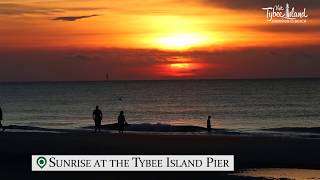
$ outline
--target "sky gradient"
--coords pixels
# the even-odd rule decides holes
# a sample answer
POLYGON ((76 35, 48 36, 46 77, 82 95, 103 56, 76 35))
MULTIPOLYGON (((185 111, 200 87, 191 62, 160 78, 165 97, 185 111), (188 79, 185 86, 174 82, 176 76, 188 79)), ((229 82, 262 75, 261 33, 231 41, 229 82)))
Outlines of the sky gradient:
POLYGON ((128 0, 118 1, 96 0, 0 0, 0 81, 48 81, 81 80, 103 80, 108 72, 111 79, 174 79, 271 78, 320 77, 320 12, 320 1, 312 0, 275 1, 261 0, 228 0, 224 1, 212 0, 152 0, 148 1, 128 0), (272 23, 266 20, 266 12, 261 9, 279 4, 285 6, 286 1, 297 10, 305 8, 308 15, 306 23, 272 23))

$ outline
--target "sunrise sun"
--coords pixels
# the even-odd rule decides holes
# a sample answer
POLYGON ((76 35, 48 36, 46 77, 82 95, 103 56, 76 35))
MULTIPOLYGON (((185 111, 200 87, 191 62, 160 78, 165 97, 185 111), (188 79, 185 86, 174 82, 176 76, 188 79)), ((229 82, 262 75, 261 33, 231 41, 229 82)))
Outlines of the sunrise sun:
POLYGON ((181 70, 190 68, 190 64, 188 63, 173 63, 175 64, 170 64, 171 69, 177 70, 181 70))

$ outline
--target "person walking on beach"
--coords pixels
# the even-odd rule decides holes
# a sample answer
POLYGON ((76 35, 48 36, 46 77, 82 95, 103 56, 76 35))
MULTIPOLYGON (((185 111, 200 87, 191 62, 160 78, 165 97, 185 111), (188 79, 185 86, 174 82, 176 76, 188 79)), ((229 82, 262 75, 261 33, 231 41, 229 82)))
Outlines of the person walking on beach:
POLYGON ((123 135, 125 125, 127 124, 126 119, 125 121, 124 111, 120 111, 120 113, 118 117, 118 129, 119 133, 122 133, 123 135))
POLYGON ((97 129, 100 133, 101 131, 101 123, 103 115, 102 114, 101 110, 100 110, 98 105, 97 105, 95 110, 93 111, 92 116, 93 119, 95 123, 95 132, 97 132, 97 129))
POLYGON ((5 131, 5 129, 3 125, 2 126, 3 114, 1 107, 0 108, 0 128, 2 128, 2 131, 5 131))
POLYGON ((208 116, 207 123, 207 131, 210 132, 211 132, 211 116, 208 116))

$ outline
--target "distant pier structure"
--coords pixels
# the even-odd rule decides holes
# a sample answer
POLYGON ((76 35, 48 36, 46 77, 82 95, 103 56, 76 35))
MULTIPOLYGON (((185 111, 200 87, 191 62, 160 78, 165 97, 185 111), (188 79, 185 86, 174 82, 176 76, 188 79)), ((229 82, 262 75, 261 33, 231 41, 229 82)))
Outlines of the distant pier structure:
POLYGON ((106 73, 106 81, 110 80, 109 79, 109 73, 106 73))

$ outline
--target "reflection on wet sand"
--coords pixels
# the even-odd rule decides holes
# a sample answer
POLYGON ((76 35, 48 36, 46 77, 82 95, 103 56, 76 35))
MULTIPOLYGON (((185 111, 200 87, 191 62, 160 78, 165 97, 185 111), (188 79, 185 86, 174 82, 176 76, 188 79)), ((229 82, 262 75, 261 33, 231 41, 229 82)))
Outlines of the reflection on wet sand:
POLYGON ((260 177, 267 178, 278 179, 282 178, 300 180, 320 180, 320 170, 302 169, 294 169, 274 168, 269 168, 267 169, 252 169, 238 173, 237 175, 240 176, 260 177))

